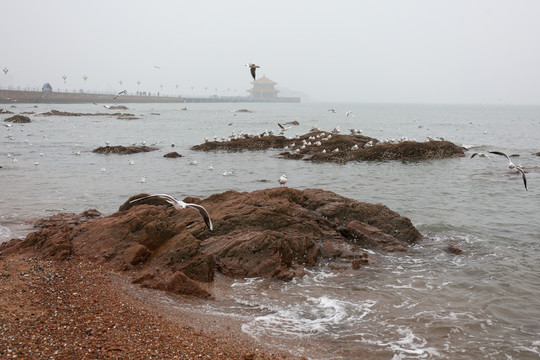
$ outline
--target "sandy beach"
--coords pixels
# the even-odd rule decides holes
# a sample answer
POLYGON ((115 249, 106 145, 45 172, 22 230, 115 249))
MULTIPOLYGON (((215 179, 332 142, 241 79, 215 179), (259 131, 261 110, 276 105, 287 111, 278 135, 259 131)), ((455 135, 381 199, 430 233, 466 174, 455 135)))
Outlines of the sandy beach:
POLYGON ((0 357, 7 359, 209 359, 296 359, 288 354, 276 354, 263 350, 258 344, 250 343, 246 335, 233 328, 226 332, 220 332, 208 327, 209 321, 193 322, 164 314, 161 307, 147 303, 123 290, 119 275, 105 271, 100 266, 75 259, 63 262, 47 261, 15 255, 0 258, 0 320, 1 326, 0 357))

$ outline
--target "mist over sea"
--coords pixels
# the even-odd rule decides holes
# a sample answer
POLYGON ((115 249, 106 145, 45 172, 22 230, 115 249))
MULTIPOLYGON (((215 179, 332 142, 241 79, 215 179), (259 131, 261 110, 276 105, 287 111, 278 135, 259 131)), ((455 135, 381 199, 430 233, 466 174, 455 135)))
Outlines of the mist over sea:
MULTIPOLYGON (((205 104, 178 104, 125 104, 137 119, 122 120, 114 116, 38 116, 52 109, 79 113, 116 112, 94 104, 21 104, 0 106, 15 113, 30 112, 31 123, 0 127, 0 181, 2 196, 0 203, 0 242, 32 232, 26 221, 63 212, 80 212, 94 207, 106 216, 116 211, 125 200, 136 193, 167 193, 181 199, 187 196, 205 197, 228 190, 249 191, 278 186, 277 179, 284 173, 289 178, 287 185, 298 189, 321 188, 361 201, 382 204, 410 219, 425 238, 406 253, 370 253, 373 263, 357 271, 340 272, 325 266, 310 269, 305 276, 286 283, 274 280, 250 279, 232 281, 230 289, 211 301, 194 302, 192 310, 241 321, 243 331, 255 338, 264 339, 285 350, 314 359, 480 359, 540 359, 540 157, 534 154, 540 152, 540 106, 464 105, 330 104, 321 103, 265 104, 209 103, 205 104), (308 132, 314 124, 329 132, 337 126, 346 134, 351 127, 379 140, 405 137, 419 141, 440 137, 470 149, 463 158, 417 162, 354 162, 343 165, 279 159, 280 150, 229 152, 199 152, 189 149, 195 144, 240 133, 280 132, 278 125, 296 120, 300 123, 285 132, 290 137, 308 132), (158 147, 157 151, 128 155, 99 155, 91 151, 107 142, 114 145, 144 144, 158 147), (529 192, 525 190, 521 176, 508 168, 505 157, 470 158, 471 153, 496 150, 521 156, 513 160, 526 168, 529 192), (446 251, 449 243, 461 248, 464 254, 457 256, 446 251), (170 160, 162 155, 175 150, 184 157, 170 160)), ((0 114, 1 124, 5 118, 12 115, 0 114)), ((164 296, 163 302, 174 301, 164 296)))

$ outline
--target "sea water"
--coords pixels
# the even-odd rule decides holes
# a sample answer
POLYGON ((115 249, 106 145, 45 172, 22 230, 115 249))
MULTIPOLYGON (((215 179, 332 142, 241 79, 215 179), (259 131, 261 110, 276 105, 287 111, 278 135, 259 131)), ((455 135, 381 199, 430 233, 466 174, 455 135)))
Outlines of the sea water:
MULTIPOLYGON (((306 275, 288 282, 260 279, 234 280, 229 290, 213 301, 197 303, 194 309, 242 322, 242 330, 254 338, 268 339, 282 349, 313 359, 421 359, 426 358, 459 359, 483 358, 498 359, 540 359, 540 155, 540 106, 351 104, 338 103, 260 104, 215 103, 211 104, 126 104, 137 119, 121 120, 114 116, 39 116, 52 109, 79 113, 116 112, 94 104, 59 105, 43 104, 2 105, 14 113, 30 112, 31 123, 0 127, 0 182, 2 190, 0 205, 0 241, 25 236, 31 229, 25 221, 64 212, 80 212, 93 207, 106 215, 113 213, 127 198, 138 193, 168 193, 179 198, 194 196, 204 198, 227 190, 250 191, 277 186, 280 175, 286 174, 290 188, 322 188, 363 202, 380 203, 411 219, 425 239, 404 253, 369 253, 373 263, 359 270, 339 271, 323 266, 307 270, 306 275), (293 121, 299 122, 284 133, 290 137, 310 131, 315 124, 327 132, 338 126, 344 134, 353 128, 377 139, 412 139, 443 138, 468 149, 466 157, 416 162, 385 161, 331 164, 281 159, 277 156, 282 150, 226 152, 198 152, 190 149, 195 144, 240 133, 280 132, 278 125, 293 121), (99 155, 91 150, 104 144, 157 146, 158 151, 128 155, 99 155), (529 191, 525 191, 521 176, 508 168, 506 158, 490 154, 490 158, 470 157, 473 152, 486 152, 496 150, 521 156, 512 160, 526 168, 529 191), (450 243, 464 250, 461 256, 445 251, 450 243), (161 155, 174 150, 184 157, 170 160, 161 155)), ((8 115, 0 115, 2 126, 8 115)))

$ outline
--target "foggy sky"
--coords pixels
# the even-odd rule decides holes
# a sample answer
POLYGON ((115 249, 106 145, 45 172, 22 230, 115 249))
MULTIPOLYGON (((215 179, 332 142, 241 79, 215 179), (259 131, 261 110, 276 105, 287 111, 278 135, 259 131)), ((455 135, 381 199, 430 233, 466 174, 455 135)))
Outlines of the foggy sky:
POLYGON ((251 62, 260 65, 257 76, 265 75, 278 83, 277 88, 303 92, 313 100, 339 102, 394 102, 405 103, 540 104, 540 1, 461 0, 441 1, 437 0, 309 1, 300 0, 244 1, 130 1, 22 0, 2 2, 0 12, 0 69, 9 68, 8 74, 0 73, 0 86, 40 87, 47 81, 56 89, 78 89, 116 91, 127 89, 185 95, 246 95, 252 81, 246 63, 251 62))

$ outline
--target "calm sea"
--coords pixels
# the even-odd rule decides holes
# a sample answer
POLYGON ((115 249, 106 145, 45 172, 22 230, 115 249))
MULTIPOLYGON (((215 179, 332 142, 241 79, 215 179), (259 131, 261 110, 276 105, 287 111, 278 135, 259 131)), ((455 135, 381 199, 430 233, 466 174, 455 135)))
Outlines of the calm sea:
MULTIPOLYGON (((321 188, 361 201, 381 203, 411 219, 426 239, 403 254, 370 254, 377 261, 359 271, 342 273, 323 267, 289 283, 258 279, 237 280, 216 301, 195 305, 196 310, 241 321, 243 330, 252 337, 269 339, 288 351, 314 359, 430 359, 540 359, 540 156, 532 155, 540 151, 540 106, 498 106, 347 104, 302 103, 298 104, 210 104, 182 104, 127 104, 129 111, 140 119, 122 120, 110 116, 48 117, 36 115, 52 109, 75 112, 117 112, 98 105, 2 105, 15 113, 30 112, 31 123, 0 127, 0 181, 2 192, 0 207, 0 241, 25 235, 31 230, 23 221, 64 212, 79 212, 94 207, 106 215, 113 213, 131 195, 142 192, 171 194, 178 197, 195 196, 203 198, 227 190, 250 191, 275 186, 282 173, 288 175, 288 186, 300 189, 321 188), (420 162, 357 162, 344 165, 311 163, 277 158, 278 150, 255 152, 195 152, 189 148, 215 136, 226 138, 233 133, 260 133, 296 119, 300 123, 286 132, 290 137, 308 132, 314 124, 329 131, 338 126, 346 134, 349 128, 361 129, 365 135, 381 139, 406 137, 424 141, 428 136, 441 137, 470 149, 465 158, 420 162), (159 151, 125 156, 92 154, 93 149, 108 142, 112 145, 143 144, 158 146, 159 151), (521 177, 508 169, 506 159, 495 154, 490 158, 469 158, 472 153, 494 150, 522 156, 513 160, 526 168, 529 191, 525 191, 521 177), (451 242, 465 252, 459 256, 444 251, 451 242), (161 157, 168 151, 177 151, 185 157, 173 160, 161 157), (234 112, 243 108, 251 112, 234 112)), ((8 115, 0 115, 1 125, 8 115)))

